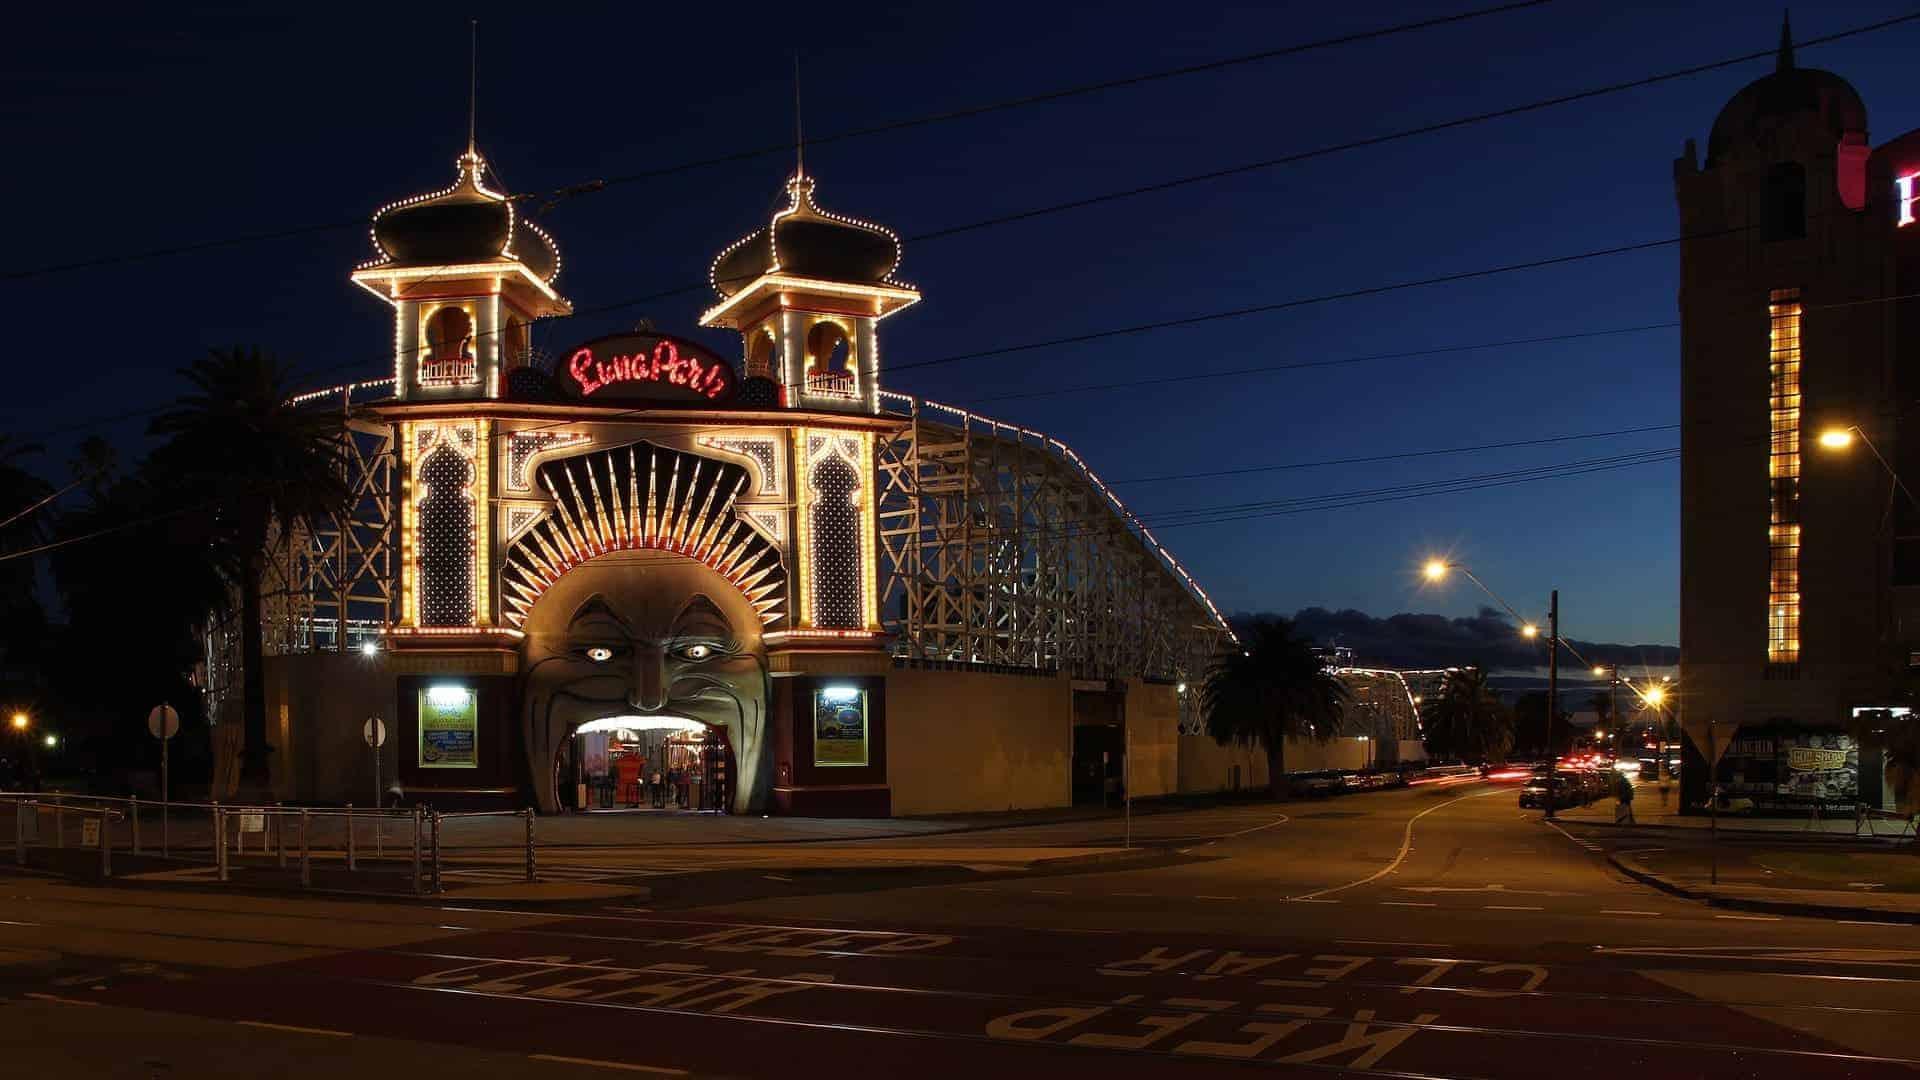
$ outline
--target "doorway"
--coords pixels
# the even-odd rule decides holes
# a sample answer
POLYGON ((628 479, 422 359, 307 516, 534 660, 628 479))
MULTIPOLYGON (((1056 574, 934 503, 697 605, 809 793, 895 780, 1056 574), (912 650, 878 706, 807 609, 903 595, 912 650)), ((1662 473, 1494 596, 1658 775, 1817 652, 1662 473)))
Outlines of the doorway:
POLYGON ((559 805, 567 812, 731 812, 734 791, 733 753, 725 729, 678 718, 656 717, 617 717, 580 724, 556 751, 554 780, 559 805))
POLYGON ((1072 805, 1117 805, 1124 795, 1126 741, 1124 735, 1125 694, 1113 691, 1074 689, 1073 697, 1072 805))

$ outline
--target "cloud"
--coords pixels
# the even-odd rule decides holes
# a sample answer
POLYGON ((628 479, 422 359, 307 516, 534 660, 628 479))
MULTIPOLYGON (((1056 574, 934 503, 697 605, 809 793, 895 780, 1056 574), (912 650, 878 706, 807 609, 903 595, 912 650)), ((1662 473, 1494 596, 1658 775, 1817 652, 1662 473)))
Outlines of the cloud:
MULTIPOLYGON (((1517 626, 1501 612, 1484 606, 1473 617, 1451 618, 1435 614, 1401 613, 1382 618, 1352 609, 1335 611, 1311 606, 1290 616, 1298 633, 1322 645, 1351 647, 1358 664, 1398 668, 1431 668, 1479 664, 1491 670, 1530 670, 1546 665, 1544 641, 1523 639, 1517 626)), ((1652 644, 1595 643, 1568 638, 1569 643, 1589 662, 1635 668, 1672 666, 1678 663, 1677 646, 1652 644)), ((1578 670, 1579 661, 1562 653, 1562 670, 1578 670)), ((1231 620, 1238 625, 1259 616, 1253 613, 1234 615, 1231 620)))

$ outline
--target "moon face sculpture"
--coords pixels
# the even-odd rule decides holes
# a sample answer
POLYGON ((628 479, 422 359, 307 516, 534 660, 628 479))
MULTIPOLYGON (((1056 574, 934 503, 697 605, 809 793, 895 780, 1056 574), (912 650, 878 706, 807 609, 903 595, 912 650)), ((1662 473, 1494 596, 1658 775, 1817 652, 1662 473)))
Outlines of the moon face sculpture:
POLYGON ((560 576, 533 604, 524 622, 522 720, 536 797, 542 813, 555 813, 561 805, 551 762, 580 725, 602 719, 632 719, 636 727, 723 728, 735 760, 733 812, 758 814, 765 807, 770 785, 766 739, 769 681, 759 613, 733 584, 705 564, 670 552, 636 550, 610 553, 580 564, 560 576))

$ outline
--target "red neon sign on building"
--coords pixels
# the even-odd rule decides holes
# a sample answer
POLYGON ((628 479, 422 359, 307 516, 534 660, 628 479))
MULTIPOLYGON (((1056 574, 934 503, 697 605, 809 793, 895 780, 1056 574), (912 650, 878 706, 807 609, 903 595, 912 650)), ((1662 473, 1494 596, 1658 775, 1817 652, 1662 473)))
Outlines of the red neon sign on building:
POLYGON ((1916 196, 1916 185, 1920 180, 1920 171, 1896 178, 1897 227, 1909 226, 1915 222, 1916 196))
POLYGON ((580 397, 627 400, 724 402, 737 390, 737 377, 729 363, 692 343, 653 334, 625 334, 579 346, 569 357, 565 374, 572 388, 580 397))

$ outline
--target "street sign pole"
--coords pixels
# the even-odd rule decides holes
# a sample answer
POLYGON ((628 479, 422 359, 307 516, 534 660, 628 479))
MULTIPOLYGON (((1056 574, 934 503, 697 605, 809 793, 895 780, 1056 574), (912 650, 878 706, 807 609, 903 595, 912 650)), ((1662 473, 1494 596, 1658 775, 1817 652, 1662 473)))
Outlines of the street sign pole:
POLYGON ((169 744, 171 739, 178 732, 179 720, 177 711, 164 702, 149 711, 148 724, 151 734, 162 742, 161 770, 162 848, 163 858, 170 857, 170 763, 169 744))

